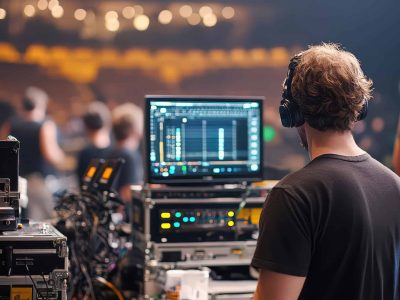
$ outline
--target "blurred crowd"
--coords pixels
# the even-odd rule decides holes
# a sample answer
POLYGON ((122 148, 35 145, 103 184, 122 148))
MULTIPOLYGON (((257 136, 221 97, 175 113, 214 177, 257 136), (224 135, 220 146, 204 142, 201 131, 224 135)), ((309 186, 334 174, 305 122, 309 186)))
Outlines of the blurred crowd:
MULTIPOLYGON (((7 100, 0 100, 0 139, 4 140, 10 135, 20 140, 20 162, 19 169, 21 177, 27 179, 27 190, 28 202, 22 202, 21 209, 21 217, 36 220, 45 220, 54 217, 54 199, 53 195, 57 190, 72 188, 59 183, 60 175, 65 174, 67 155, 60 146, 61 138, 57 125, 47 112, 49 98, 46 92, 40 88, 31 86, 27 88, 21 103, 21 111, 17 112, 16 108, 7 100)), ((75 171, 72 175, 74 183, 80 183, 91 160, 101 158, 122 158, 125 162, 115 183, 114 189, 119 193, 121 198, 125 203, 129 203, 131 196, 130 185, 143 183, 143 165, 140 148, 141 140, 143 136, 143 111, 133 103, 125 103, 115 107, 111 112, 106 103, 98 101, 88 104, 86 110, 82 112, 81 119, 85 129, 86 143, 82 149, 74 154, 75 171)))
MULTIPOLYGON (((77 151, 73 153, 74 171, 72 175, 65 171, 71 169, 71 153, 66 154, 60 145, 62 138, 57 125, 47 111, 49 98, 46 92, 40 88, 31 86, 27 88, 21 101, 18 106, 20 109, 18 113, 14 106, 4 99, 0 99, 0 139, 5 140, 10 134, 21 142, 19 171, 21 177, 27 180, 27 200, 20 201, 22 217, 37 220, 46 220, 54 216, 54 193, 60 190, 79 188, 90 161, 94 159, 121 158, 125 161, 116 180, 114 188, 119 194, 122 201, 129 204, 131 197, 131 184, 143 184, 143 162, 140 149, 143 136, 144 117, 142 109, 133 103, 120 104, 110 110, 107 103, 99 101, 89 103, 86 108, 81 114, 79 122, 84 126, 85 144, 77 151), (61 180, 67 175, 73 179, 67 182, 61 180)), ((400 118, 393 156, 393 165, 396 172, 400 175, 400 118)))

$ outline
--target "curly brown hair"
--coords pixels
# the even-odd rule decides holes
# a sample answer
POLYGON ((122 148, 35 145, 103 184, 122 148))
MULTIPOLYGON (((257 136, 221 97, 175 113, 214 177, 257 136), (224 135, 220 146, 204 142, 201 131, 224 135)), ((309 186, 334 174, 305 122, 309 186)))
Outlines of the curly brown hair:
POLYGON ((321 131, 331 130, 342 131, 351 129, 359 114, 365 101, 371 100, 372 86, 372 81, 365 76, 356 57, 351 53, 341 49, 339 45, 330 43, 322 43, 324 44, 309 47, 309 49, 303 52, 299 63, 296 68, 292 82, 291 89, 294 101, 298 104, 303 114, 305 119, 310 126, 321 131))

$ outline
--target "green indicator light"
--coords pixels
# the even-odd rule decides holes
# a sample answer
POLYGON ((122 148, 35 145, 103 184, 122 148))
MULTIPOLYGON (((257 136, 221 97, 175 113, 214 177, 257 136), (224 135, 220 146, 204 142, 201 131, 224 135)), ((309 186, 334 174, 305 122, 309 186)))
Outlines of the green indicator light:
POLYGON ((190 222, 195 222, 196 218, 194 217, 190 217, 190 222))
POLYGON ((173 224, 175 228, 179 228, 180 227, 180 223, 178 222, 174 222, 174 224, 173 224))
POLYGON ((187 172, 187 166, 182 166, 182 170, 183 172, 187 172))
POLYGON ((263 136, 264 142, 270 142, 274 140, 276 136, 276 131, 273 127, 268 125, 269 126, 264 126, 263 131, 263 136))
POLYGON ((189 218, 187 217, 183 217, 183 222, 188 222, 189 220, 189 218))
POLYGON ((180 218, 182 216, 181 212, 176 212, 175 215, 176 218, 180 218))

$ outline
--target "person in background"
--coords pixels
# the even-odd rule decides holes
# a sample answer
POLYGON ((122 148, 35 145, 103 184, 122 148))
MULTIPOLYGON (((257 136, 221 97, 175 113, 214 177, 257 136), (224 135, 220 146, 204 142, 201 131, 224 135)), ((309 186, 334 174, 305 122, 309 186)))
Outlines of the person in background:
POLYGON ((400 176, 400 117, 399 117, 397 130, 395 139, 393 157, 393 167, 395 172, 400 176))
POLYGON ((77 173, 78 179, 81 181, 89 164, 92 159, 107 158, 111 143, 110 137, 111 125, 111 114, 107 106, 101 102, 93 102, 88 107, 82 118, 84 123, 87 135, 90 143, 78 154, 77 173))
POLYGON ((35 220, 42 220, 50 218, 53 213, 53 201, 52 196, 45 182, 46 176, 53 174, 55 169, 63 164, 66 156, 58 144, 57 137, 57 128, 55 123, 46 117, 46 112, 48 101, 48 96, 46 92, 36 87, 28 87, 22 102, 23 110, 23 119, 16 122, 12 125, 11 134, 17 138, 20 142, 20 175, 28 179, 28 196, 29 200, 28 211, 28 216, 35 220))
MULTIPOLYGON (((13 106, 4 100, 0 100, 0 140, 7 140, 11 130, 12 119, 14 118, 16 114, 13 106)), ((20 216, 22 219, 26 218, 26 211, 28 203, 27 190, 27 180, 19 175, 18 181, 20 196, 19 202, 20 208, 20 216)))
POLYGON ((321 44, 310 48, 294 57, 290 62, 288 76, 285 81, 283 98, 280 108, 282 123, 287 127, 296 127, 303 146, 307 150, 311 160, 305 167, 285 177, 270 191, 261 215, 258 241, 252 263, 260 272, 254 300, 292 300, 296 299, 323 300, 390 300, 399 299, 400 291, 399 279, 400 245, 400 178, 390 170, 374 159, 356 144, 351 131, 356 121, 365 117, 373 83, 364 74, 356 57, 334 44, 321 44))
POLYGON ((143 111, 137 106, 131 103, 125 103, 115 108, 112 112, 112 120, 113 132, 115 137, 116 143, 115 147, 111 151, 109 157, 112 158, 122 158, 126 162, 123 164, 116 182, 115 187, 124 203, 130 203, 131 199, 131 192, 130 185, 135 184, 141 184, 143 181, 143 166, 141 154, 139 149, 141 140, 143 135, 143 111))

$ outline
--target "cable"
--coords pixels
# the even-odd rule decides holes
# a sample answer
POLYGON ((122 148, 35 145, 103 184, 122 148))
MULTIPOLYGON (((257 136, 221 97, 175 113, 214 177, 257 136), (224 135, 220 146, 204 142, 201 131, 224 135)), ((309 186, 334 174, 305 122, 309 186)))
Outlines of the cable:
POLYGON ((49 300, 47 296, 46 299, 38 289, 35 282, 34 281, 31 275, 30 276, 30 272, 27 264, 25 264, 25 267, 28 275, 34 287, 34 288, 39 296, 43 299, 49 300))
POLYGON ((234 228, 235 240, 238 240, 239 236, 239 230, 238 221, 238 217, 242 209, 246 206, 247 202, 247 198, 249 197, 251 191, 247 182, 245 182, 243 183, 244 187, 244 190, 241 197, 241 200, 235 214, 235 226, 234 228))
POLYGON ((249 197, 251 191, 249 187, 250 186, 246 184, 248 183, 244 183, 244 192, 242 194, 241 201, 236 212, 236 216, 238 216, 238 215, 242 209, 246 206, 247 202, 247 198, 249 197))
POLYGON ((112 290, 118 298, 118 300, 124 300, 124 298, 121 293, 112 283, 101 277, 96 277, 96 280, 100 283, 106 286, 112 290))
MULTIPOLYGON (((58 196, 58 202, 56 206, 56 210, 60 218, 65 224, 65 229, 70 232, 71 238, 69 241, 71 253, 71 266, 72 279, 68 293, 70 297, 77 297, 77 299, 81 299, 85 297, 89 297, 93 300, 102 295, 96 295, 97 291, 94 285, 94 277, 99 276, 106 278, 110 275, 109 265, 117 263, 119 257, 110 243, 110 235, 115 233, 115 226, 109 227, 112 222, 111 214, 117 206, 118 201, 113 201, 115 196, 110 194, 102 194, 93 190, 88 191, 83 191, 79 194, 71 193, 65 193, 58 196)), ((117 288, 109 282, 111 285, 102 282, 102 284, 113 290, 115 294, 119 294, 117 288)), ((120 293, 117 298, 124 299, 120 293)))
POLYGON ((42 273, 42 277, 44 282, 45 282, 46 288, 46 292, 47 300, 49 297, 48 292, 49 294, 49 287, 47 281, 45 279, 44 273, 42 273))

